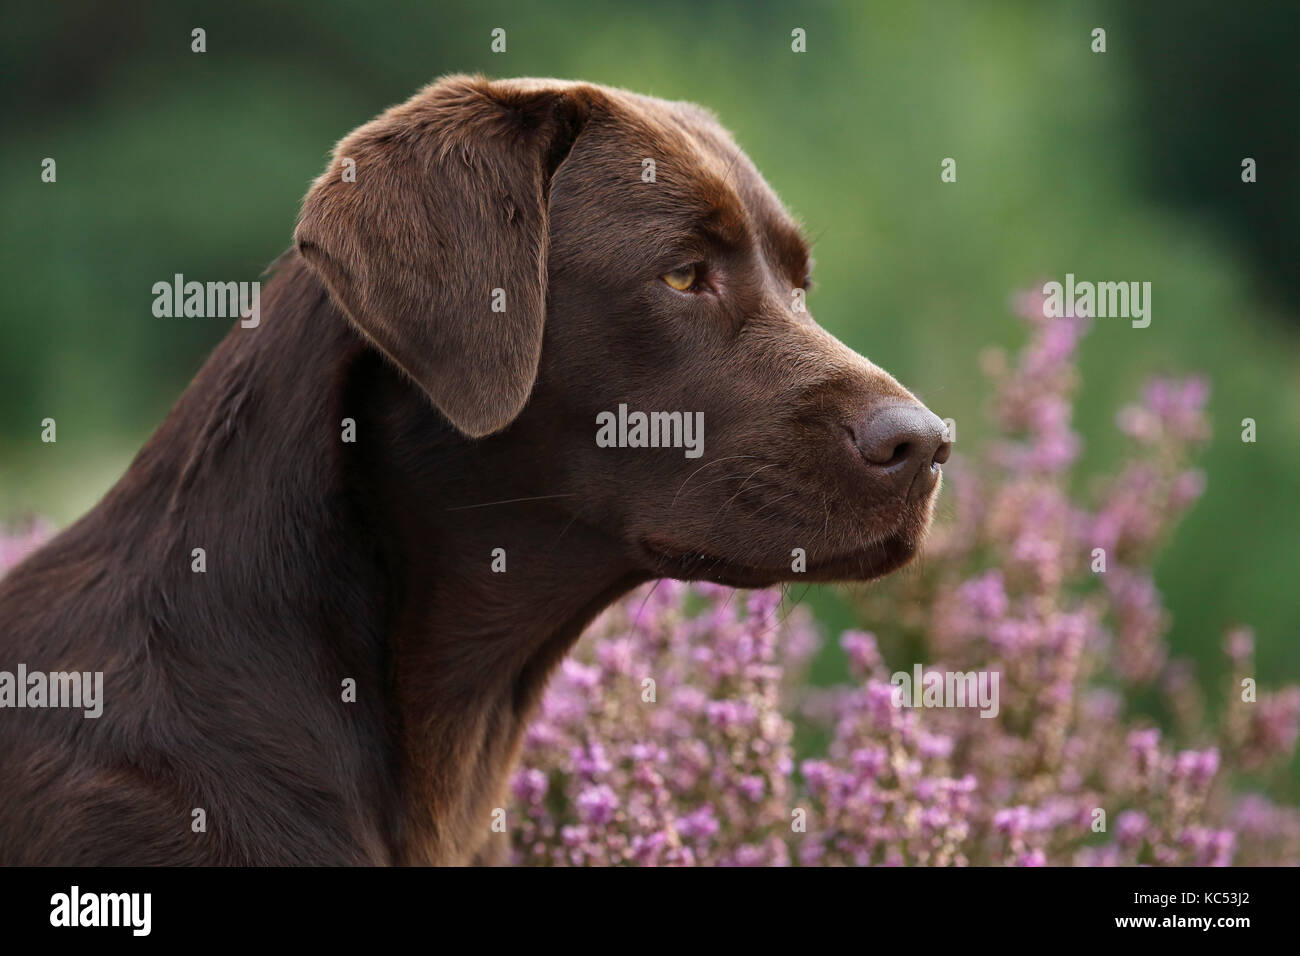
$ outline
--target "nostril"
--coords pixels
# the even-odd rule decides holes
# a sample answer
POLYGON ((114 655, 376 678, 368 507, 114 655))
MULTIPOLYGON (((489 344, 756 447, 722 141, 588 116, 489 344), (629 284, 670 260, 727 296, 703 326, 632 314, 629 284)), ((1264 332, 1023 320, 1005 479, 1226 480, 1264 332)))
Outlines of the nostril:
POLYGON ((848 430, 862 459, 868 466, 879 469, 890 477, 890 481, 904 487, 910 484, 913 476, 922 469, 932 469, 947 460, 950 450, 943 422, 921 404, 894 404, 880 408, 848 430))

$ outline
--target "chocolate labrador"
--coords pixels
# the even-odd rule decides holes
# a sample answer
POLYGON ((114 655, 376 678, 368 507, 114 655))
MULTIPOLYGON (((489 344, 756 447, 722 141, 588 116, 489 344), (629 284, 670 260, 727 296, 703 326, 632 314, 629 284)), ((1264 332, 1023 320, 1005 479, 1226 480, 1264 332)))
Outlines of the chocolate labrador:
POLYGON ((773 192, 716 120, 701 108, 581 83, 449 76, 348 135, 304 200, 293 248, 278 261, 255 328, 237 323, 105 500, 0 582, 0 670, 103 675, 102 715, 32 702, 0 710, 0 861, 10 864, 461 864, 492 855, 507 837, 490 829, 522 734, 551 672, 596 613, 636 585, 661 576, 757 588, 785 581, 869 580, 907 563, 925 535, 948 447, 943 424, 892 377, 818 327, 807 310, 809 247, 773 192))

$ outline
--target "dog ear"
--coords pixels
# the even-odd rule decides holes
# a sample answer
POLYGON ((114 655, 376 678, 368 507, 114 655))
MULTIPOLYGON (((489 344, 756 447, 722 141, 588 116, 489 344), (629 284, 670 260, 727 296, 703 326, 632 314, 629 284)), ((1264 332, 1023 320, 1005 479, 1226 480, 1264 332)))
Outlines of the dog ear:
POLYGON ((463 434, 474 439, 501 430, 517 417, 527 402, 537 374, 545 314, 550 180, 587 121, 595 91, 592 87, 550 82, 490 82, 481 78, 455 77, 440 81, 353 132, 336 146, 333 162, 307 193, 295 233, 296 246, 356 327, 427 393, 437 408, 463 434))

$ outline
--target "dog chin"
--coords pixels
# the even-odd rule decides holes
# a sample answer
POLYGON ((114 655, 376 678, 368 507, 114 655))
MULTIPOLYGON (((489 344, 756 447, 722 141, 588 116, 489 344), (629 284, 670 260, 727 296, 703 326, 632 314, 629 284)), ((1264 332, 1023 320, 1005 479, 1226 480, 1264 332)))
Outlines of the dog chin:
POLYGON ((641 544, 655 576, 687 581, 706 581, 738 588, 762 588, 785 582, 809 581, 819 583, 865 581, 885 576, 909 563, 918 552, 923 534, 899 529, 880 541, 857 550, 823 558, 810 554, 805 571, 796 571, 792 563, 784 567, 767 567, 748 563, 743 559, 688 548, 656 538, 645 539, 641 544))

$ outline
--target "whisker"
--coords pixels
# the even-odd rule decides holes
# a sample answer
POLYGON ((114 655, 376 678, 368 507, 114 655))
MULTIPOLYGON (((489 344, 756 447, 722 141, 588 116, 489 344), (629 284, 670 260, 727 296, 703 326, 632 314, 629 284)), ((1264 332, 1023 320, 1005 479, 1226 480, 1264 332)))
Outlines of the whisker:
POLYGON ((647 593, 638 609, 636 617, 633 622, 633 628, 639 626, 640 620, 640 616, 644 609, 648 601, 663 580, 662 578, 658 578, 647 593))
POLYGON ((555 549, 559 545, 560 541, 576 521, 578 516, 575 513, 564 526, 552 545, 550 550, 552 554, 555 549))
POLYGON ((712 484, 722 481, 740 478, 743 476, 739 473, 735 473, 712 479, 697 486, 697 489, 707 487, 712 484))
POLYGON ((711 460, 698 468, 688 476, 679 488, 673 499, 670 509, 674 507, 677 499, 681 492, 693 477, 705 468, 711 465, 731 460, 744 459, 753 459, 759 457, 751 455, 739 455, 737 456, 729 456, 711 460))
POLYGON ((794 611, 802 602, 814 585, 811 582, 806 584, 804 590, 789 608, 784 616, 778 621, 778 625, 785 622, 794 611))
POLYGON ((724 173, 723 182, 726 183, 732 170, 740 158, 743 154, 743 151, 738 147, 736 152, 724 173))
POLYGON ((757 517, 764 510, 770 507, 783 499, 800 493, 796 491, 792 491, 768 502, 761 507, 754 511, 750 518, 757 517))
POLYGON ((778 463, 774 462, 759 467, 752 472, 750 474, 741 485, 737 492, 727 499, 714 515, 712 521, 716 521, 724 509, 742 493, 745 487, 752 478, 760 472, 772 467, 776 467, 778 463))
POLYGON ((514 503, 573 497, 578 497, 574 494, 555 494, 539 496, 515 498, 447 508, 446 511, 453 511, 466 510, 514 503))

